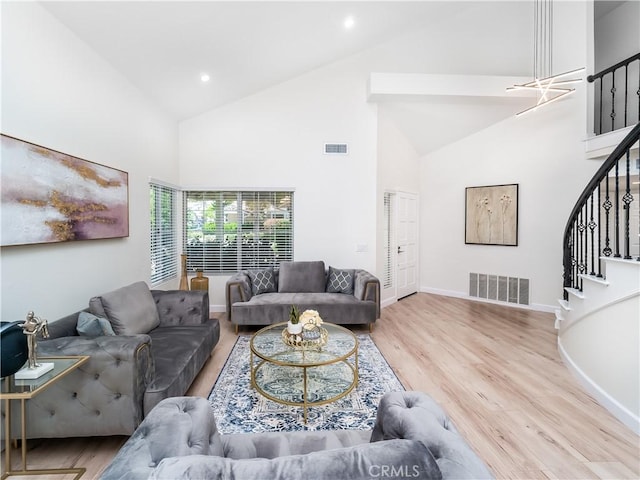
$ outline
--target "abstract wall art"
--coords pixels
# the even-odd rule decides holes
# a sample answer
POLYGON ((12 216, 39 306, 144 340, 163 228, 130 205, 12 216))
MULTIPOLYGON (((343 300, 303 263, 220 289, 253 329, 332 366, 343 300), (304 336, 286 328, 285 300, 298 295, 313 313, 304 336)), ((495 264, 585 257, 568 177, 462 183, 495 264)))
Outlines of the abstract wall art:
POLYGON ((501 185, 476 187, 469 187, 465 189, 465 198, 466 202, 465 213, 465 244, 497 245, 517 246, 518 242, 518 184, 501 185))
POLYGON ((129 233, 128 204, 128 173, 62 153, 5 135, 0 135, 1 225, 0 238, 2 246, 127 237, 129 233))

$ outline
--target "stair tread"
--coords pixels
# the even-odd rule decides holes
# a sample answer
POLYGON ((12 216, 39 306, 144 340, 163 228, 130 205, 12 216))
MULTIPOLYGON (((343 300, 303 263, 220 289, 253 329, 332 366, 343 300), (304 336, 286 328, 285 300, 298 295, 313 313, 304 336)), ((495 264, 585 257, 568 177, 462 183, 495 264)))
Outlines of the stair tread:
POLYGON ((603 277, 599 277, 592 275, 583 274, 579 274, 579 277, 585 280, 586 280, 602 285, 607 286, 611 284, 603 277))
POLYGON ((566 311, 570 311, 571 310, 570 303, 567 301, 563 299, 559 299, 558 301, 562 308, 563 309, 566 311))
POLYGON ((568 287, 565 287, 565 291, 566 291, 571 294, 578 298, 583 299, 585 298, 583 292, 577 289, 568 287))

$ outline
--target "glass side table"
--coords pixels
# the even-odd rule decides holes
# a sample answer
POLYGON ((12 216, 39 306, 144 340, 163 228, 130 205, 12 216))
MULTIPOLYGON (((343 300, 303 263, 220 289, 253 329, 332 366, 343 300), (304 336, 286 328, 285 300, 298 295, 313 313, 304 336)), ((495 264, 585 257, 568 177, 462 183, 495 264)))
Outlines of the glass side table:
POLYGON ((74 480, 78 480, 85 472, 86 468, 72 468, 38 469, 29 470, 27 466, 26 411, 26 401, 33 398, 50 386, 89 360, 89 356, 63 356, 59 357, 39 357, 39 362, 54 363, 54 368, 37 379, 25 380, 16 380, 13 375, 1 379, 0 387, 0 400, 4 400, 5 406, 5 470, 1 478, 3 480, 10 476, 21 475, 30 475, 75 474, 74 480), (11 453, 11 417, 12 413, 11 404, 12 399, 20 401, 21 448, 22 470, 12 470, 11 453))

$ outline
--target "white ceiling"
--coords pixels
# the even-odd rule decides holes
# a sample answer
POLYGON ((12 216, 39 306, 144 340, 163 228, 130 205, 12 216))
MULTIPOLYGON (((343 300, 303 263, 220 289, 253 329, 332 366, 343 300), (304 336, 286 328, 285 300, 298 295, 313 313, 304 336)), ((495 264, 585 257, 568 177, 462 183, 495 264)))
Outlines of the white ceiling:
POLYGON ((42 2, 43 6, 144 92, 148 93, 165 110, 179 120, 191 117, 352 54, 455 12, 466 5, 461 2, 264 2, 222 1, 86 2, 42 2), (347 16, 352 16, 357 24, 350 30, 345 29, 343 23, 347 16), (204 85, 200 80, 201 72, 207 72, 212 79, 204 85))
MULTIPOLYGON (((504 28, 503 35, 509 38, 508 45, 496 61, 500 66, 531 62, 532 39, 522 26, 531 24, 531 18, 522 19, 521 11, 531 15, 532 1, 501 2, 482 2, 478 12, 479 1, 425 1, 290 1, 286 2, 208 1, 93 1, 41 2, 44 7, 163 109, 177 120, 186 119, 272 86, 353 54, 426 29, 446 31, 453 38, 462 38, 455 47, 446 43, 429 45, 441 57, 454 48, 447 58, 452 73, 465 73, 465 68, 478 63, 478 58, 466 53, 470 43, 482 43, 477 33, 504 28), (353 16, 356 25, 348 31, 343 24, 346 16, 353 16), (496 23, 482 30, 476 25, 488 18, 496 23), (208 83, 201 83, 200 76, 204 71, 212 77, 208 83), (510 19, 501 16, 510 3, 510 19)), ((435 99, 430 104, 388 103, 380 107, 410 139, 419 154, 423 154, 487 126, 522 109, 522 100, 511 101, 482 99, 448 102, 435 99), (425 137, 420 126, 435 121, 441 131, 425 137)), ((527 72, 508 72, 523 75, 527 72)))

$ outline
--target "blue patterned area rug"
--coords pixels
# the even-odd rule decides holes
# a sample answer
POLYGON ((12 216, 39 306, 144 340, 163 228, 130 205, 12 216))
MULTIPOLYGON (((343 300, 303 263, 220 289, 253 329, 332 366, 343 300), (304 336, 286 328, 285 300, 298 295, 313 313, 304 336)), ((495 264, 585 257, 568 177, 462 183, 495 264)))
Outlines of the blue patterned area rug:
POLYGON ((209 400, 215 413, 217 427, 222 434, 276 431, 321 430, 349 429, 354 430, 371 430, 374 425, 377 406, 381 397, 389 391, 400 391, 405 389, 383 356, 368 334, 357 334, 360 343, 358 352, 359 374, 358 386, 347 396, 332 403, 308 408, 307 425, 304 424, 302 407, 282 405, 265 398, 251 387, 250 380, 249 360, 250 356, 249 347, 250 335, 240 335, 237 340, 209 396, 209 400))

